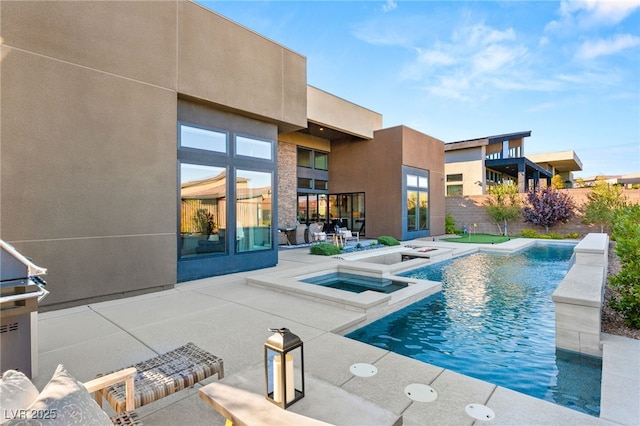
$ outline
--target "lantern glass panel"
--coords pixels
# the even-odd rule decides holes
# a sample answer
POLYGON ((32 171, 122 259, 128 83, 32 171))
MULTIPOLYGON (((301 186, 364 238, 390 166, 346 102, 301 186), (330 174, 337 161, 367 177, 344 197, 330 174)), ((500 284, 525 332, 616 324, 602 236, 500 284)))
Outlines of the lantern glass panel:
POLYGON ((280 352, 267 347, 265 353, 267 369, 266 374, 267 396, 273 402, 282 407, 285 408, 304 396, 303 360, 302 345, 291 350, 280 352))

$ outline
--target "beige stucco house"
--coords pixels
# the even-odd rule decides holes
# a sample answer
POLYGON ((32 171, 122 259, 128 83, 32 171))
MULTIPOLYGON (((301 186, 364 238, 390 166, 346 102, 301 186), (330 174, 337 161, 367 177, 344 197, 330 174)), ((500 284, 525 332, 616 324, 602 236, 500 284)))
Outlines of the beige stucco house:
POLYGON ((444 142, 404 127, 382 129, 382 115, 307 84, 307 58, 189 0, 132 2, 104 1, 96 2, 0 1, 0 136, 0 238, 48 269, 49 297, 44 301, 46 310, 171 288, 181 281, 272 266, 278 263, 278 229, 314 220, 334 220, 371 238, 385 233, 400 239, 440 234, 444 231, 444 142))

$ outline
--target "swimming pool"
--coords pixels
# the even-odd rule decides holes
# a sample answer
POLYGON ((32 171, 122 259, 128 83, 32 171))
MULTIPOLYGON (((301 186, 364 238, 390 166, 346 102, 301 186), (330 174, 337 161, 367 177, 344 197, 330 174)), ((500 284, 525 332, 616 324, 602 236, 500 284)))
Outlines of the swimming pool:
POLYGON ((350 333, 347 337, 377 346, 435 365, 596 416, 599 414, 602 359, 559 350, 555 346, 555 314, 551 295, 569 269, 574 245, 556 244, 539 244, 524 251, 509 255, 477 253, 427 266, 400 275, 442 282, 442 291, 350 333))
POLYGON ((335 272, 300 280, 304 282, 351 292, 359 293, 370 290, 388 294, 408 286, 407 282, 399 282, 384 278, 378 278, 355 274, 340 272, 335 272))

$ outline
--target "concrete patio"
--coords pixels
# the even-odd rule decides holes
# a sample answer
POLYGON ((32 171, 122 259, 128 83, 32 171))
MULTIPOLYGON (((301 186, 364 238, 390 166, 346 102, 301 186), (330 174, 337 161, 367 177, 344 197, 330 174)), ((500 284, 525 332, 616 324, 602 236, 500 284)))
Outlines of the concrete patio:
MULTIPOLYGON (((362 314, 339 307, 247 285, 246 277, 335 260, 309 254, 309 248, 280 250, 278 267, 211 278, 179 284, 172 290, 39 314, 39 375, 33 380, 40 390, 49 379, 59 362, 80 380, 87 381, 102 373, 126 367, 182 345, 190 341, 224 359, 226 377, 263 364, 263 345, 269 334, 267 327, 288 327, 303 339, 305 347, 305 366, 308 373, 402 416, 405 425, 468 425, 484 423, 500 425, 602 425, 609 424, 640 425, 640 341, 603 334, 604 349, 601 418, 597 418, 371 346, 331 333, 362 321, 362 314), (412 383, 426 383, 438 391, 438 400, 430 403, 414 402, 404 394, 404 387, 412 383), (475 421, 465 413, 464 407, 469 403, 485 404, 495 412, 495 419, 488 422, 475 421), (355 363, 372 363, 380 371, 375 377, 365 378, 353 376, 348 368, 355 363)), ((206 424, 224 424, 224 418, 198 397, 198 388, 215 379, 211 378, 195 386, 138 409, 142 422, 147 425, 206 424)), ((53 282, 48 289, 55 291, 53 282)))

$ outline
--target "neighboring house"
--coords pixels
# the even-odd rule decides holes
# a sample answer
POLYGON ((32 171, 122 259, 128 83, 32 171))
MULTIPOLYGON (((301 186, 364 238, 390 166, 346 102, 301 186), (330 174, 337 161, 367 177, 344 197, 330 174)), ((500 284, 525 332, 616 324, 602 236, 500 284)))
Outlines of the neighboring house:
POLYGON ((550 185, 552 173, 526 157, 524 153, 524 138, 531 136, 531 130, 522 132, 512 133, 447 143, 444 148, 445 152, 446 196, 456 196, 481 195, 486 194, 489 187, 504 182, 512 182, 518 185, 519 192, 525 192, 532 188, 539 186, 542 179, 546 185, 550 185))
POLYGON ((59 308, 171 288, 179 281, 273 266, 278 262, 277 231, 305 221, 339 219, 341 224, 372 237, 388 235, 403 239, 444 233, 444 143, 403 126, 382 130, 382 115, 307 85, 307 58, 190 1, 94 2, 4 1, 0 2, 1 78, 0 237, 47 269, 50 295, 43 306, 59 308))
POLYGON ((628 189, 632 189, 640 187, 640 173, 634 173, 636 174, 616 175, 604 175, 594 176, 583 178, 581 183, 586 187, 595 185, 596 182, 600 179, 604 179, 608 183, 614 185, 620 185, 628 189))
POLYGON ((571 150, 567 151, 547 153, 531 154, 526 155, 528 159, 552 173, 553 176, 560 175, 565 183, 565 188, 573 188, 575 181, 573 174, 573 172, 582 171, 582 163, 575 152, 571 150))

